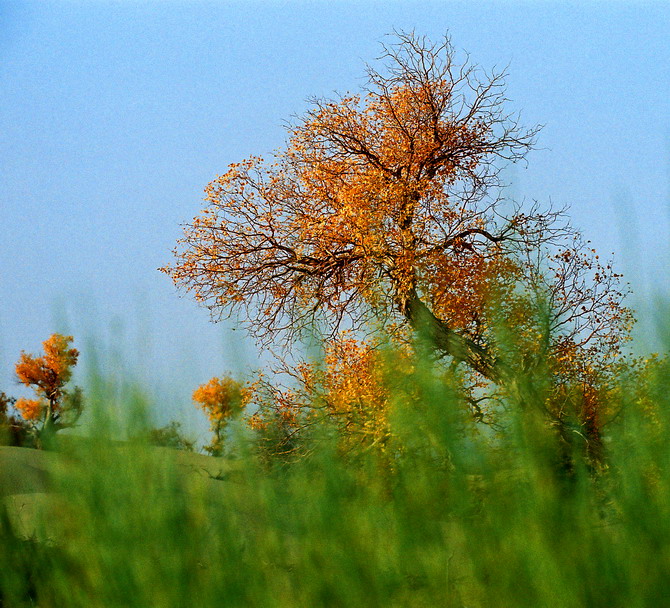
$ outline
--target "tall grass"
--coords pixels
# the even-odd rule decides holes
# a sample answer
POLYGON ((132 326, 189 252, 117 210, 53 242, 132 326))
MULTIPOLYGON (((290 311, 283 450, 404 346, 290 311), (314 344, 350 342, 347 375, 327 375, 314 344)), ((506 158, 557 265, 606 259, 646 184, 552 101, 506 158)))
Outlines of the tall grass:
MULTIPOLYGON (((616 393, 624 412, 605 429, 606 456, 596 471, 582 456, 577 442, 570 467, 563 466, 565 447, 538 412, 510 408, 502 439, 473 431, 456 387, 421 367, 407 380, 417 398, 410 402, 399 393, 392 409, 391 425, 400 449, 390 457, 370 450, 354 457, 340 453, 335 434, 326 423, 309 437, 308 457, 267 467, 249 436, 234 437, 236 457, 217 459, 134 443, 112 443, 103 415, 96 418, 102 431, 97 440, 64 442, 50 460, 50 484, 45 494, 21 497, 23 508, 5 497, 0 520, 0 606, 81 607, 293 607, 340 606, 569 607, 662 606, 670 596, 670 408, 667 366, 659 365, 655 373, 616 393), (643 383, 647 409, 638 404, 643 383)), ((144 425, 138 413, 133 424, 144 425)))

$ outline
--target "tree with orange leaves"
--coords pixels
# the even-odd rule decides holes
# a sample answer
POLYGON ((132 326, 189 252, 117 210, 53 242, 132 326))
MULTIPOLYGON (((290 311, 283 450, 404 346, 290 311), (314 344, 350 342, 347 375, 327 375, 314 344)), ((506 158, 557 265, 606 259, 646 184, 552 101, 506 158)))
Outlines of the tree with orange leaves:
POLYGON ((488 74, 466 61, 459 63, 448 37, 436 44, 413 34, 399 33, 394 44, 383 47, 382 68, 368 67, 368 81, 361 94, 347 94, 333 100, 314 99, 305 116, 289 129, 288 145, 269 163, 256 156, 234 165, 207 186, 205 211, 186 226, 174 265, 161 269, 208 307, 215 319, 234 311, 246 313, 247 328, 263 343, 287 343, 317 323, 327 326, 326 338, 336 340, 341 328, 357 330, 379 323, 399 336, 408 330, 421 333, 438 358, 468 368, 478 382, 514 387, 520 366, 549 359, 563 362, 553 367, 579 377, 587 358, 603 370, 621 354, 633 320, 623 302, 625 291, 610 263, 603 262, 567 221, 564 210, 542 209, 536 204, 527 209, 499 197, 501 165, 522 160, 533 144, 539 128, 524 129, 505 108, 505 72, 488 74), (519 327, 516 337, 527 351, 521 362, 506 350, 498 332, 500 319, 519 327))
POLYGON ((10 445, 21 446, 25 445, 29 434, 26 423, 16 413, 14 406, 16 399, 8 396, 0 390, 0 445, 10 445))
POLYGON ((37 438, 41 445, 58 430, 73 427, 81 416, 83 404, 81 390, 77 387, 69 391, 65 387, 72 375, 72 369, 77 363, 79 352, 70 346, 73 337, 54 334, 43 343, 44 355, 38 357, 22 352, 15 369, 19 381, 35 391, 37 399, 19 398, 14 406, 31 427, 37 438))
POLYGON ((215 377, 195 390, 192 396, 193 401, 205 412, 210 422, 210 427, 214 435, 211 443, 204 449, 214 456, 222 456, 225 431, 231 419, 237 414, 241 412, 244 406, 243 397, 243 391, 241 385, 228 375, 219 378, 215 377))

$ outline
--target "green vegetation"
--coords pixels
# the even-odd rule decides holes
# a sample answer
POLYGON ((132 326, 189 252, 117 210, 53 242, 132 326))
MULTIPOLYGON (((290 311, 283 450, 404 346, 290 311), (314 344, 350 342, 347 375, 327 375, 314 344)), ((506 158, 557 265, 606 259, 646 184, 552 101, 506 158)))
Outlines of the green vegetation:
POLYGON ((244 384, 226 374, 198 387, 191 398, 208 417, 213 438, 200 455, 176 422, 152 430, 143 392, 123 378, 93 377, 86 388, 87 439, 57 432, 77 425, 84 409, 83 391, 67 387, 79 354, 68 337, 56 333, 43 343, 44 356, 21 354, 15 373, 37 398, 14 400, 0 393, 0 429, 11 445, 0 449, 0 606, 4 607, 332 607, 657 607, 670 595, 670 482, 668 360, 635 358, 628 349, 633 318, 619 274, 570 225, 562 211, 512 208, 497 193, 500 162, 524 158, 538 130, 523 130, 505 109, 504 73, 487 75, 466 63, 458 66, 448 37, 436 44, 413 34, 398 33, 396 44, 384 48, 385 69, 368 68, 368 85, 361 96, 342 96, 336 103, 316 100, 300 124, 289 129, 289 146, 267 167, 256 156, 232 166, 207 187, 207 208, 187 226, 173 265, 162 269, 217 315, 238 312, 260 342, 278 347, 273 375, 261 372, 244 384), (322 356, 313 361, 298 340, 323 335, 322 356), (24 431, 42 451, 20 447, 24 431))
MULTIPOLYGON (((571 441, 549 424, 540 409, 510 407, 500 416, 504 430, 473 427, 471 412, 461 393, 457 377, 434 373, 428 365, 417 365, 393 391, 388 415, 392 436, 383 449, 355 448, 343 441, 333 418, 328 416, 299 436, 301 458, 269 457, 263 439, 245 431, 229 438, 228 458, 217 458, 135 442, 110 442, 99 411, 100 439, 76 440, 63 434, 54 453, 15 447, 0 448, 1 537, 0 584, 2 607, 213 606, 313 607, 318 606, 530 606, 660 606, 670 592, 670 481, 668 365, 654 360, 628 377, 621 376, 619 389, 611 393, 607 410, 620 413, 602 429, 604 453, 596 463, 589 455, 576 428, 571 441)), ((541 377, 518 378, 528 386, 541 386, 541 377)))
POLYGON ((183 434, 181 430, 181 423, 172 421, 165 426, 149 430, 148 440, 148 444, 160 447, 167 447, 192 452, 195 450, 195 441, 187 438, 183 434))

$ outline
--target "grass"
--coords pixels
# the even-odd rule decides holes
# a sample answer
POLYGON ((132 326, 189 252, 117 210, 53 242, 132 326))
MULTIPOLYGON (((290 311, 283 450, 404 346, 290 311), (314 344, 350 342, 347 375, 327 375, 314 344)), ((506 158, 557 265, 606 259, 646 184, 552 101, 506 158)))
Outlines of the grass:
POLYGON ((652 411, 640 407, 631 389, 620 393, 625 413, 606 429, 606 459, 597 472, 575 453, 573 469, 566 469, 558 440, 536 412, 510 412, 503 440, 471 432, 455 392, 427 373, 414 378, 420 399, 408 406, 401 398, 393 409, 392 426, 402 450, 391 458, 369 451, 354 457, 342 455, 332 432, 326 427, 308 439, 310 455, 296 462, 266 466, 247 437, 234 437, 236 457, 220 459, 135 443, 116 443, 103 439, 62 442, 57 452, 0 447, 0 606, 81 607, 310 607, 325 606, 582 607, 640 607, 665 605, 670 594, 670 401, 664 365, 647 383, 652 411))

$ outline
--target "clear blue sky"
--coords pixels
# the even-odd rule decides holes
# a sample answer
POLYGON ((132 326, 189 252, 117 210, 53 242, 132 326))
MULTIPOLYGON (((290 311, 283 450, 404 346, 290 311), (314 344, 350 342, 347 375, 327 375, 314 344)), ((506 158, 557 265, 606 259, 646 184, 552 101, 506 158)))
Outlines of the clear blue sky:
POLYGON ((14 2, 0 1, 0 390, 19 395, 12 378, 12 365, 21 349, 35 352, 52 331, 74 332, 86 366, 91 338, 107 353, 114 352, 161 394, 165 420, 189 409, 190 390, 211 376, 255 361, 254 350, 236 333, 208 322, 207 312, 176 294, 168 278, 155 270, 169 261, 182 222, 190 220, 200 209, 203 187, 229 164, 252 154, 267 154, 284 142, 283 121, 304 109, 306 97, 356 89, 362 80, 364 62, 374 60, 382 37, 396 27, 438 37, 449 31, 456 47, 467 50, 474 61, 487 68, 509 64, 510 110, 521 110, 525 124, 546 124, 527 166, 512 171, 516 197, 571 205, 574 221, 604 253, 613 251, 638 294, 667 290, 670 118, 670 3, 424 2, 249 2, 14 2))

